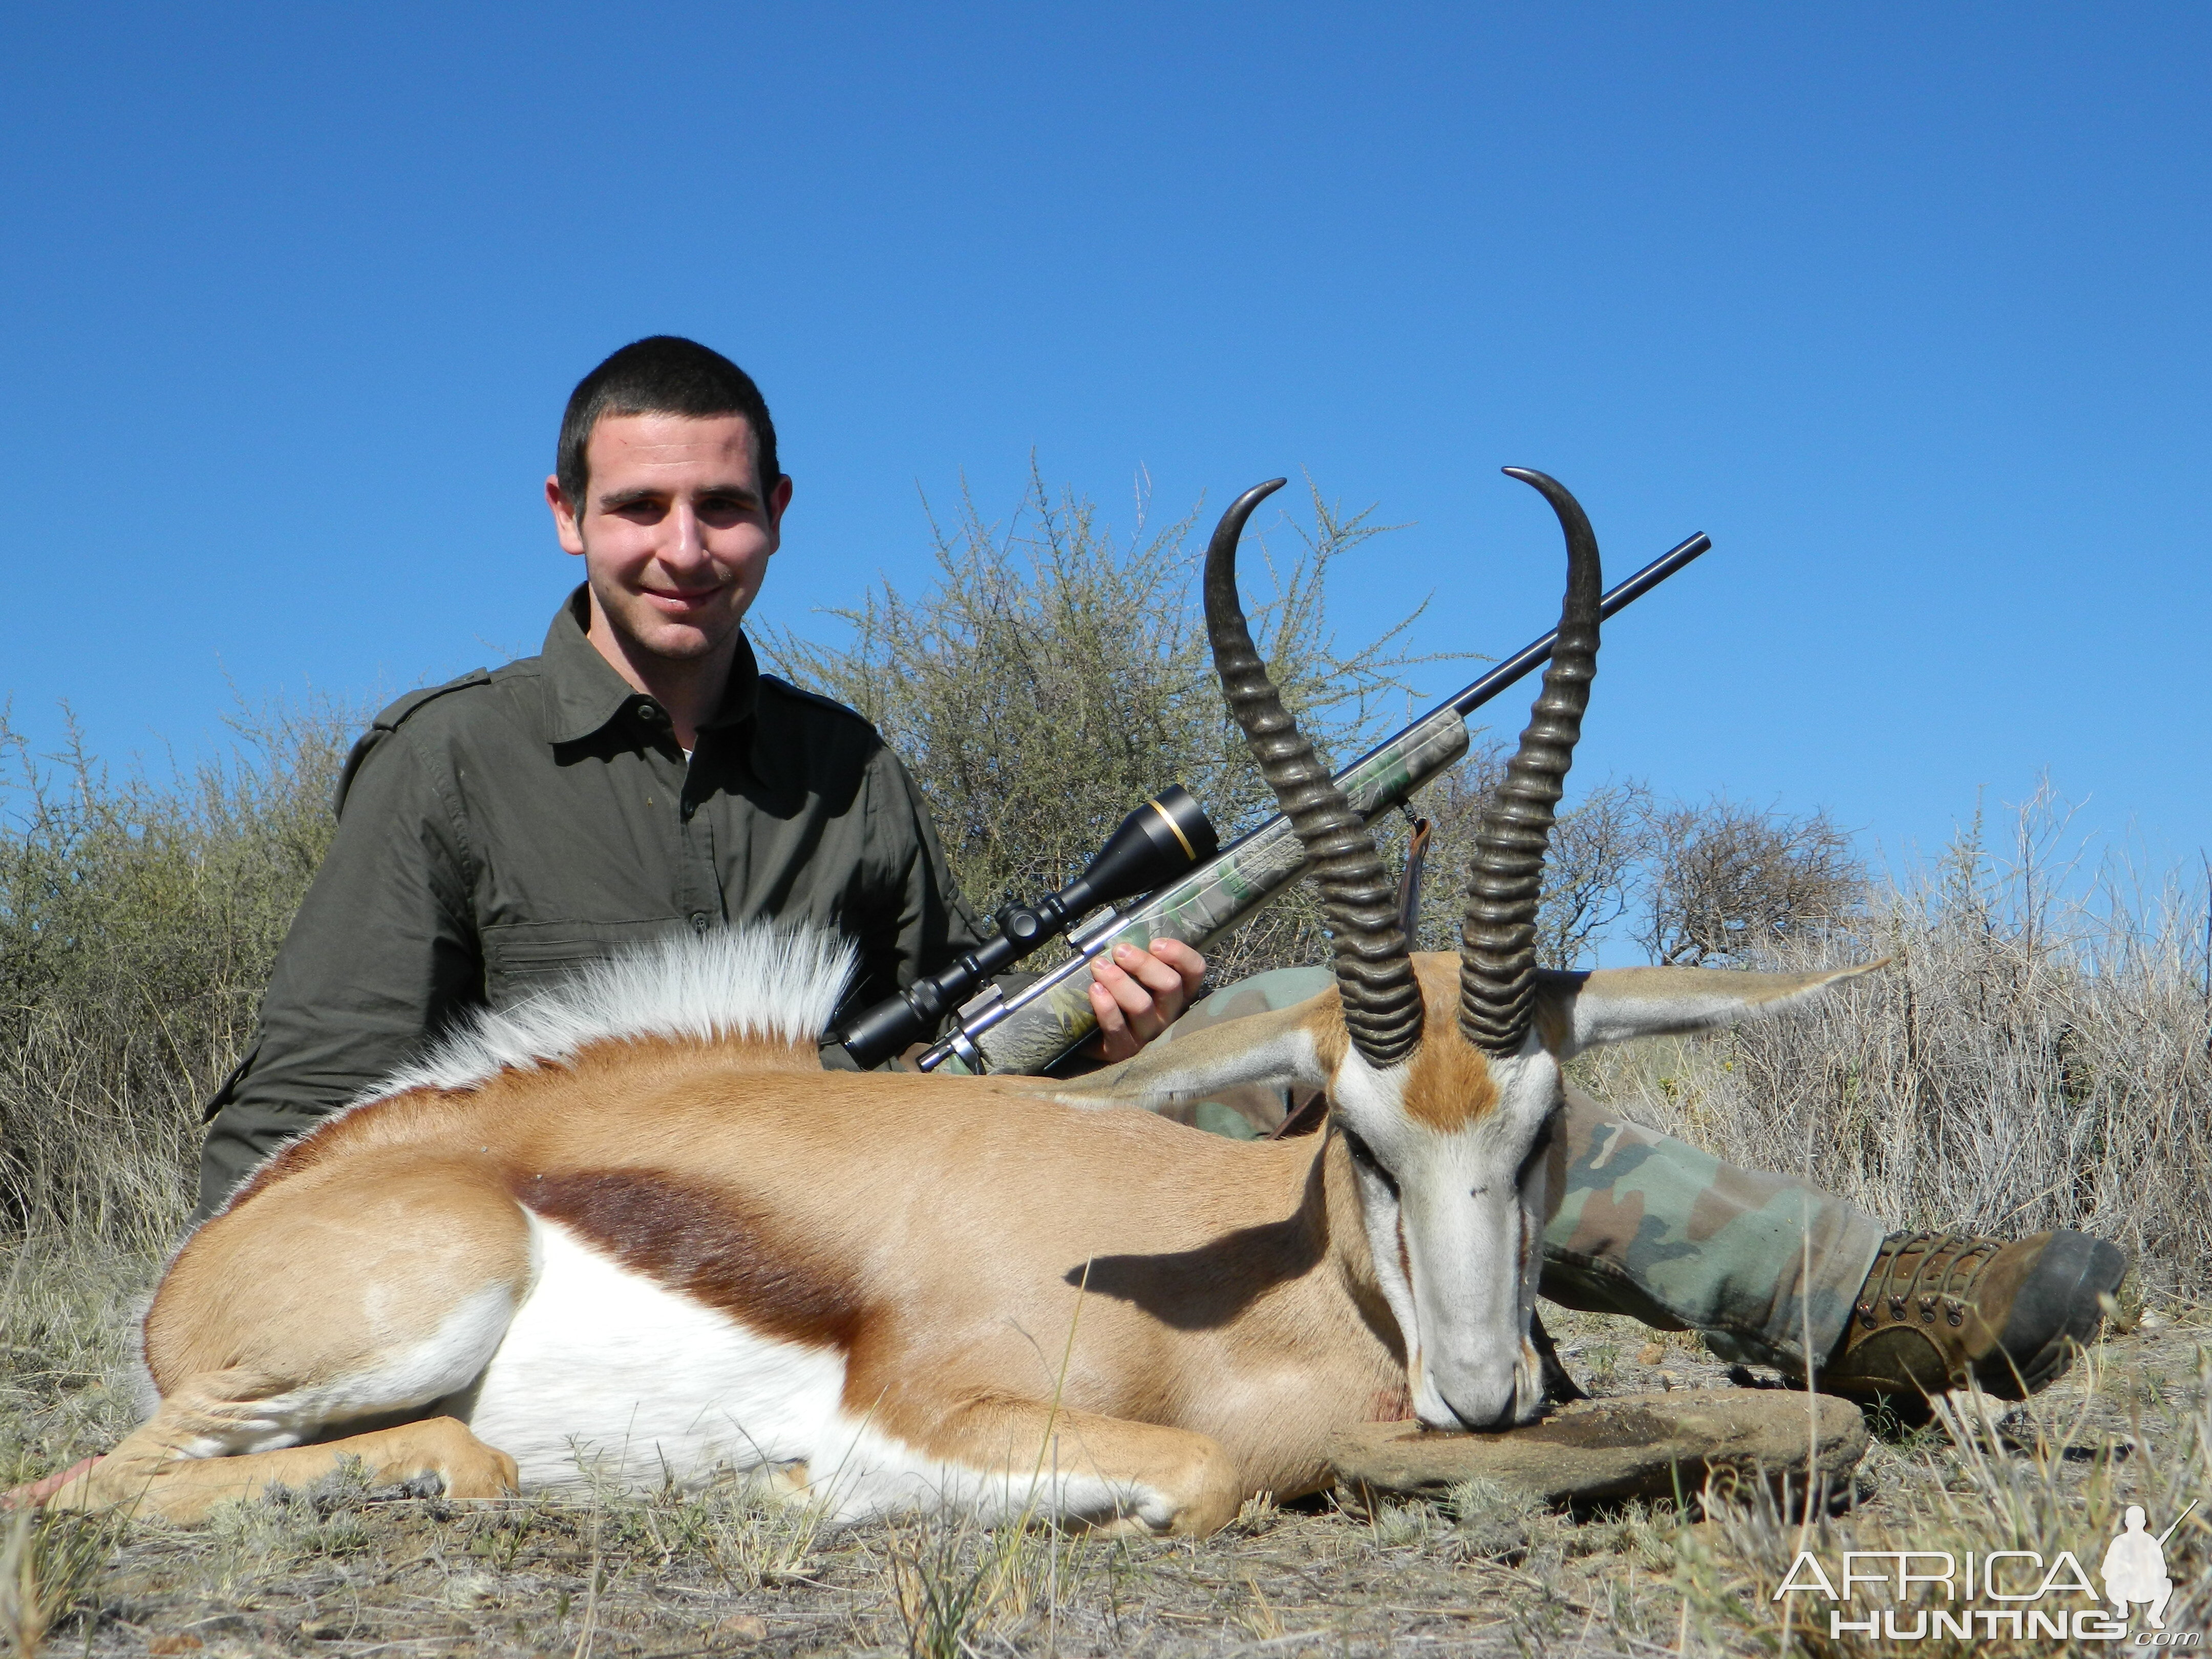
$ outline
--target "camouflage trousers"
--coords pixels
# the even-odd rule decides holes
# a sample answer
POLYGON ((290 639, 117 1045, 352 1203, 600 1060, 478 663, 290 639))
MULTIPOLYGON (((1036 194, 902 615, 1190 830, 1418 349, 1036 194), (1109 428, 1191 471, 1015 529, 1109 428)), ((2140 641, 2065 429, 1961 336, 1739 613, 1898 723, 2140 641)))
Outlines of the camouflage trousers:
MULTIPOLYGON (((1740 1170, 1686 1143, 1628 1121, 1571 1087, 1552 1148, 1541 1295, 1565 1307, 1629 1316, 1656 1328, 1697 1330, 1709 1347, 1728 1360, 1799 1367, 1808 1336, 1816 1364, 1834 1349, 1887 1231, 1882 1223, 1841 1199, 1795 1178, 1740 1170)), ((1224 988, 1200 1002, 1159 1039, 1307 1000, 1333 983, 1329 969, 1280 969, 1224 988)), ((1247 1085, 1171 1109, 1169 1115, 1201 1129, 1240 1139, 1261 1138, 1314 1102, 1279 1089, 1247 1085)))

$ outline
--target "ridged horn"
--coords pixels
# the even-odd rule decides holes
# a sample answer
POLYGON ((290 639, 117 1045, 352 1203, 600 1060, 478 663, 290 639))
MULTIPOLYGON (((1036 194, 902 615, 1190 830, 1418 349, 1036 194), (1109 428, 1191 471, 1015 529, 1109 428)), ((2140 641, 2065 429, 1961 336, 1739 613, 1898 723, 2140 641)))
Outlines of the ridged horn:
POLYGON ((1568 554, 1567 583, 1558 637, 1527 727, 1480 824, 1463 927, 1459 1025, 1470 1043, 1500 1057, 1519 1051, 1529 1028, 1535 988, 1535 928, 1547 842, 1588 702, 1599 641, 1601 576, 1598 548, 1587 517, 1572 495, 1553 478, 1530 469, 1507 466, 1503 471, 1534 487, 1549 501, 1565 532, 1568 554))
POLYGON ((1236 556, 1245 524, 1260 502, 1287 482, 1279 478, 1249 489, 1224 512, 1208 547, 1203 586, 1206 622, 1217 670, 1231 710, 1306 853, 1308 870, 1319 886, 1334 944, 1334 968, 1350 1040, 1370 1065, 1381 1069, 1401 1062, 1416 1052, 1421 1037, 1422 1003, 1398 916, 1397 894, 1368 832, 1287 713, 1255 647, 1237 591, 1236 556))

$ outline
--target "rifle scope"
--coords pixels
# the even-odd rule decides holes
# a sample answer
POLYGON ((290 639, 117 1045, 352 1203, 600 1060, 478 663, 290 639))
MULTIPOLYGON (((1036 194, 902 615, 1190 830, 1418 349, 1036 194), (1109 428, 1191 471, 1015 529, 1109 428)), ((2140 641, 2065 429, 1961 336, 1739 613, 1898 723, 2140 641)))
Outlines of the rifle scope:
POLYGON ((1181 784, 1170 786, 1127 816, 1084 872, 1062 890, 1028 905, 1010 904, 996 914, 997 934, 936 975, 917 981, 849 1021, 831 1039, 862 1069, 870 1069, 933 1031, 945 1012, 972 997, 986 981, 1066 930, 1091 909, 1153 890, 1214 856, 1219 848, 1217 833, 1197 802, 1181 784))

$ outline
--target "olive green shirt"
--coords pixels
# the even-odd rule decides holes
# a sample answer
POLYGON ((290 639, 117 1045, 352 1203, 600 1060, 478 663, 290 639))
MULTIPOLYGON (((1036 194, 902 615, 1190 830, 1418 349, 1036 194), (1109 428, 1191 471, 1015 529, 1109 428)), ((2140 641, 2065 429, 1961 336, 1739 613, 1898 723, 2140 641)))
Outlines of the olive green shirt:
POLYGON ((581 588, 556 616, 541 654, 406 696, 383 712, 352 752, 337 788, 337 833, 276 960, 252 1047, 214 1099, 202 1166, 202 1213, 210 1212, 268 1153, 402 1065, 476 1006, 508 1007, 556 975, 668 931, 769 920, 834 931, 856 945, 860 966, 845 1009, 868 1006, 984 938, 951 876, 927 811, 908 772, 863 718, 762 672, 742 636, 726 696, 687 760, 659 704, 624 683, 586 639, 581 588))

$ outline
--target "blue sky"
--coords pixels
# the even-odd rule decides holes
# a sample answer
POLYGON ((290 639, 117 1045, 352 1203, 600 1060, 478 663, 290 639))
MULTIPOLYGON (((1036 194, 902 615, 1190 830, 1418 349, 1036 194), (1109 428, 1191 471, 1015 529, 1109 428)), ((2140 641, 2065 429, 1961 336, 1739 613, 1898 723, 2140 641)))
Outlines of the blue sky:
POLYGON ((1139 468, 1164 514, 1304 467, 1334 497, 1412 524, 1342 568, 1331 604, 1347 645, 1434 592, 1419 645, 1504 653, 1540 629, 1557 605, 1558 533, 1504 462, 1552 471, 1581 495, 1619 575, 1698 528, 1717 550, 1611 629, 1582 765, 1677 791, 1824 806, 1887 850, 1940 843, 1978 799, 2017 799, 2046 769, 2093 827, 2191 862, 2208 836, 2208 194, 2212 22, 2198 7, 1302 6, 114 8, 12 8, 0 24, 0 443, 16 482, 0 533, 8 620, 0 693, 41 742, 58 740, 64 699, 109 757, 216 743, 233 691, 370 696, 532 649, 574 569, 556 550, 538 493, 568 387, 613 345, 654 331, 693 333, 750 367, 772 400, 798 495, 759 615, 784 624, 927 569, 919 490, 1012 507, 1030 457, 1124 522, 1139 468))

